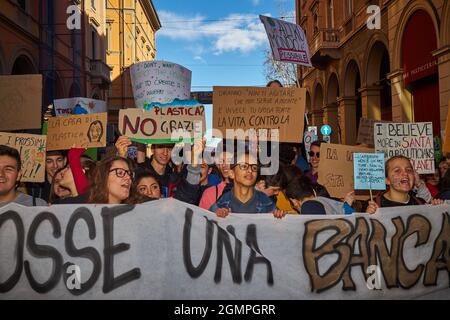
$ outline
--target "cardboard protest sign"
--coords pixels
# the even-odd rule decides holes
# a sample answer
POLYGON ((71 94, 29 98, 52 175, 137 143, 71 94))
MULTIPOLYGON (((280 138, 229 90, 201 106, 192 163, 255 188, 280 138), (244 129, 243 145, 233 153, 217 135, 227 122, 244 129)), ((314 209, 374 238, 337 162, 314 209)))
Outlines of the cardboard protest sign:
POLYGON ((48 121, 47 144, 47 150, 66 150, 73 147, 86 148, 94 148, 106 146, 106 135, 107 113, 97 113, 95 114, 61 117, 51 117, 48 121))
POLYGON ((324 143, 322 143, 320 150, 320 161, 318 171, 318 182, 324 186, 332 197, 344 198, 346 194, 353 190, 354 190, 354 174, 353 153, 372 153, 373 149, 356 146, 352 146, 324 143))
POLYGON ((386 190, 385 175, 385 163, 384 154, 380 153, 354 153, 353 157, 354 159, 354 190, 386 190))
POLYGON ((175 102, 154 107, 148 111, 136 108, 126 109, 119 110, 119 129, 122 135, 129 137, 132 141, 146 144, 165 143, 170 143, 182 141, 192 141, 196 127, 200 126, 200 136, 205 127, 205 116, 204 107, 197 102, 192 100, 186 100, 180 101, 176 100, 175 102), (176 132, 179 130, 184 132, 185 136, 183 137, 176 132))
POLYGON ((293 63, 302 65, 312 67, 307 39, 303 30, 299 25, 270 17, 259 15, 260 19, 264 25, 272 50, 272 55, 275 61, 279 61, 293 63))
POLYGON ((444 138, 443 145, 443 152, 446 153, 450 153, 450 100, 449 102, 449 106, 447 114, 446 125, 444 138))
POLYGON ((191 87, 191 78, 192 72, 183 66, 173 63, 165 61, 146 61, 132 64, 130 72, 136 108, 144 108, 149 104, 154 102, 165 103, 171 103, 174 99, 185 100, 190 99, 191 87))
POLYGON ((356 143, 360 144, 364 144, 370 147, 374 147, 374 126, 375 122, 380 123, 390 123, 390 121, 374 120, 375 119, 360 118, 360 120, 357 138, 356 143))
POLYGON ((227 129, 241 129, 245 130, 256 129, 260 137, 269 129, 279 129, 279 142, 298 142, 303 140, 306 89, 293 87, 291 88, 227 87, 213 87, 213 128, 220 130, 225 138, 227 129))
POLYGON ((44 182, 45 178, 46 145, 46 136, 42 135, 22 134, 17 134, 6 132, 0 132, 0 145, 5 145, 17 149, 19 152, 21 160, 22 171, 21 182, 44 182))
POLYGON ((55 99, 53 103, 56 116, 62 116, 74 114, 89 114, 107 112, 107 105, 105 101, 80 97, 75 98, 61 99, 55 99))
POLYGON ((414 168, 419 174, 425 174, 434 173, 435 166, 434 161, 433 128, 431 122, 424 122, 420 123, 375 123, 374 131, 375 145, 376 152, 384 153, 386 160, 397 155, 402 155, 410 158, 414 168))
POLYGON ((0 130, 6 131, 41 128, 42 109, 41 105, 42 101, 42 75, 14 75, 0 76, 0 130))
POLYGON ((332 299, 450 299, 449 276, 445 264, 448 258, 443 252, 447 247, 450 235, 449 216, 450 205, 382 208, 374 215, 363 214, 310 216, 306 215, 288 216, 276 222, 271 214, 231 214, 225 219, 219 218, 213 213, 173 199, 165 199, 139 205, 55 205, 48 207, 25 207, 13 204, 0 208, 0 244, 2 278, 0 300, 21 299, 117 299, 227 300, 332 299), (47 246, 49 253, 37 255, 37 244, 47 246), (377 270, 368 270, 368 266, 377 266, 377 270))

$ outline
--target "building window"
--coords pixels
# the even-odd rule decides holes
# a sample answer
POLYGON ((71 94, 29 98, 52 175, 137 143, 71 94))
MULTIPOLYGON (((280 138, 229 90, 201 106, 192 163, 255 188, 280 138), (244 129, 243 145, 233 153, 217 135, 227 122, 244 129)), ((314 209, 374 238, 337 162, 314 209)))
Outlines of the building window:
POLYGON ((92 59, 95 60, 96 58, 96 32, 94 31, 92 31, 92 59))
POLYGON ((111 24, 108 23, 106 27, 106 39, 107 47, 107 51, 111 51, 111 24))
POLYGON ((17 2, 19 6, 22 10, 26 11, 26 0, 17 0, 17 2))
POLYGON ((328 22, 328 29, 333 29, 334 27, 334 13, 333 0, 328 0, 328 6, 327 10, 328 10, 327 14, 328 22))
POLYGON ((96 4, 97 0, 91 0, 91 5, 92 9, 96 10, 96 4))
POLYGON ((347 5, 346 3, 347 10, 346 12, 347 18, 350 18, 352 16, 353 12, 353 0, 348 0, 346 1, 347 5))
POLYGON ((314 13, 313 19, 314 25, 314 35, 318 33, 319 32, 319 28, 318 17, 317 13, 314 13))

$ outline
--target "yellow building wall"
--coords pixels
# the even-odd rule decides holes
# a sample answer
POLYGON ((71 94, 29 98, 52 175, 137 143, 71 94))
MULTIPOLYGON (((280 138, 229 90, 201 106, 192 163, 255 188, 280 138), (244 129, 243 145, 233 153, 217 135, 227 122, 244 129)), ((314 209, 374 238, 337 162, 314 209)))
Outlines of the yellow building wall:
POLYGON ((109 120, 116 123, 119 108, 130 108, 135 106, 133 96, 131 81, 129 71, 129 67, 136 62, 151 60, 155 59, 156 55, 155 36, 155 31, 150 19, 150 14, 143 3, 144 0, 107 0, 107 4, 106 17, 109 36, 109 45, 107 49, 107 64, 113 69, 111 74, 112 80, 112 85, 109 94, 109 99, 108 103, 110 112, 109 120))

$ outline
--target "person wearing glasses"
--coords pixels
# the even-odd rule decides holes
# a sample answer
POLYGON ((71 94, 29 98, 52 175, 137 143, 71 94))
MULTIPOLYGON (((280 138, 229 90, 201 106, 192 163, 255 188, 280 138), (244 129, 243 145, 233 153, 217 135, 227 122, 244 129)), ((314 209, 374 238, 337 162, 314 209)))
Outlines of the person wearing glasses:
MULTIPOLYGON (((175 144, 151 144, 152 155, 150 159, 145 159, 145 161, 138 164, 138 171, 143 170, 149 170, 158 180, 161 187, 161 194, 163 198, 173 196, 176 185, 179 181, 181 175, 174 171, 170 164, 171 160, 171 154, 175 144)), ((115 144, 119 156, 127 158, 128 148, 132 143, 128 137, 124 136, 120 136, 115 144)))
POLYGON ((246 153, 239 156, 230 168, 229 177, 234 181, 233 188, 228 192, 223 194, 218 200, 209 210, 216 213, 217 216, 223 218, 227 216, 231 213, 272 213, 277 218, 282 218, 286 214, 282 211, 277 209, 275 203, 264 193, 255 189, 256 181, 258 173, 259 167, 255 158, 248 153, 246 153))
POLYGON ((320 151, 321 141, 315 141, 311 143, 309 154, 310 159, 309 160, 310 166, 310 170, 305 173, 305 175, 311 179, 312 183, 317 183, 318 177, 318 171, 320 160, 320 151))
POLYGON ((130 191, 133 178, 133 173, 131 164, 128 159, 120 157, 109 157, 111 158, 106 158, 98 162, 94 174, 92 185, 89 191, 88 196, 87 203, 110 204, 117 204, 128 203, 127 201, 130 196, 130 191))

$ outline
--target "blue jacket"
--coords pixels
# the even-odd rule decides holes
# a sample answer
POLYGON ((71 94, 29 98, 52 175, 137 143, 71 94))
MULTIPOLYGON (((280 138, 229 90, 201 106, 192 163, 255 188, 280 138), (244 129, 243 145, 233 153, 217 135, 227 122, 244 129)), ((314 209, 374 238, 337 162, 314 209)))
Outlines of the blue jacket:
MULTIPOLYGON (((262 192, 255 190, 254 198, 256 196, 256 212, 234 212, 237 213, 272 213, 276 209, 276 205, 267 195, 262 192)), ((221 196, 213 206, 211 206, 210 211, 215 212, 219 208, 232 208, 233 204, 239 205, 238 200, 234 197, 233 190, 229 191, 221 196)))

